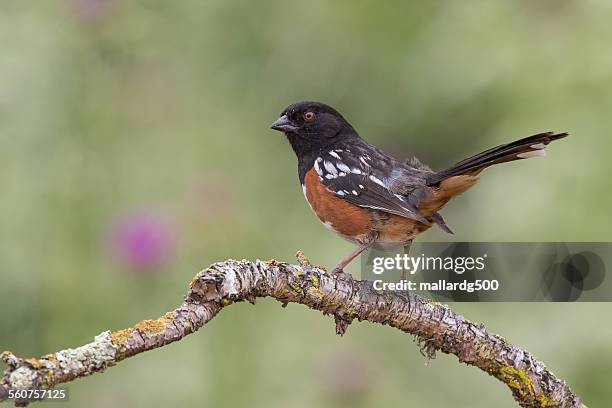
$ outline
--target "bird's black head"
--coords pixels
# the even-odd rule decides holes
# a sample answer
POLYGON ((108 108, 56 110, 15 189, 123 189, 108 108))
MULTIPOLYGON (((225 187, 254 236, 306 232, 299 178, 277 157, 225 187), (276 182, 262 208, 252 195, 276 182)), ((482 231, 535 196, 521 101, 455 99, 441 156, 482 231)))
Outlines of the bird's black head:
POLYGON ((321 149, 331 145, 336 142, 343 139, 357 136, 356 132, 340 113, 333 108, 322 103, 306 101, 293 104, 285 108, 278 119, 271 126, 272 129, 281 131, 286 135, 298 157, 311 152, 314 153, 321 149))

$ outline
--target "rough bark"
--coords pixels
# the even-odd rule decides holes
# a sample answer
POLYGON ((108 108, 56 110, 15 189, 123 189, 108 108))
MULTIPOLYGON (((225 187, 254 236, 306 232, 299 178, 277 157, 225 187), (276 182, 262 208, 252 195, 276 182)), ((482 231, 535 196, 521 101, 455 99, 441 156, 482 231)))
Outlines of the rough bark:
POLYGON ((512 345, 498 335, 487 333, 483 325, 472 323, 446 306, 411 293, 373 291, 371 282, 354 280, 348 275, 332 275, 317 267, 312 266, 303 255, 298 254, 299 266, 273 261, 228 261, 216 263, 196 275, 182 304, 175 310, 155 320, 143 320, 133 327, 113 332, 106 331, 96 336, 93 342, 74 349, 67 349, 38 358, 19 358, 9 352, 3 352, 2 359, 9 366, 0 382, 0 401, 5 400, 9 388, 48 388, 102 371, 128 357, 174 342, 197 330, 213 318, 223 308, 235 302, 247 300, 253 304, 257 297, 272 297, 284 304, 292 302, 301 304, 335 318, 337 334, 343 334, 351 322, 355 319, 388 325, 414 335, 426 354, 431 355, 437 351, 457 356, 459 361, 477 367, 498 379, 508 386, 519 405, 525 407, 584 407, 578 396, 574 395, 564 381, 558 378, 541 362, 537 360, 528 352, 512 345))

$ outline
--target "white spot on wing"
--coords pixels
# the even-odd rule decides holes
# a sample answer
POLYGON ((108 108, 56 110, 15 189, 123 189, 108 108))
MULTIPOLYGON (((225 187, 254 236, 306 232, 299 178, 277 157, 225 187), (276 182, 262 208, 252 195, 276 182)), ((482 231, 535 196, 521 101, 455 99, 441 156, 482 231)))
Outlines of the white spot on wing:
POLYGON ((360 156, 359 159, 364 165, 369 166, 369 165, 364 158, 365 157, 360 156))
POLYGON ((354 168, 350 170, 352 171, 351 172, 354 174, 358 174, 358 175, 362 174, 361 170, 356 168, 354 168))
POLYGON ((331 174, 326 174, 325 177, 327 179, 334 179, 338 177, 337 175, 331 174))
MULTIPOLYGON (((378 210, 381 210, 386 212, 390 212, 391 211, 387 208, 382 207, 378 206, 370 205, 361 205, 364 207, 370 208, 378 210)), ((414 211, 411 210, 404 207, 400 207, 408 214, 414 215, 415 214, 414 211)))
POLYGON ((352 190, 352 194, 356 196, 359 194, 356 190, 352 190))
POLYGON ((323 162, 326 170, 330 173, 337 176, 338 172, 335 166, 330 162, 326 160, 323 162))
POLYGON ((338 162, 337 164, 336 162, 336 167, 340 170, 344 172, 350 172, 350 168, 345 164, 342 162, 338 162))
POLYGON ((536 143, 538 144, 534 144, 530 146, 531 148, 536 149, 543 149, 547 146, 543 143, 536 143))
POLYGON ((320 167, 319 168, 319 164, 322 159, 320 157, 314 162, 314 166, 315 170, 320 177, 322 175, 322 171, 320 167))
POLYGON ((336 152, 332 150, 333 151, 329 151, 329 154, 339 160, 341 160, 341 158, 336 152))
POLYGON ((536 150, 534 151, 526 152, 518 154, 517 153, 517 157, 525 159, 527 158, 536 157, 541 157, 546 156, 546 151, 544 150, 536 150))
POLYGON ((365 207, 378 210, 387 211, 389 210, 387 209, 382 207, 370 205, 363 205, 361 206, 365 207))
POLYGON ((344 196, 345 194, 345 192, 341 190, 339 191, 337 191, 336 194, 340 196, 344 196))
POLYGON ((387 188, 387 186, 379 179, 373 175, 370 175, 369 177, 371 181, 372 181, 377 184, 378 184, 383 187, 387 188))

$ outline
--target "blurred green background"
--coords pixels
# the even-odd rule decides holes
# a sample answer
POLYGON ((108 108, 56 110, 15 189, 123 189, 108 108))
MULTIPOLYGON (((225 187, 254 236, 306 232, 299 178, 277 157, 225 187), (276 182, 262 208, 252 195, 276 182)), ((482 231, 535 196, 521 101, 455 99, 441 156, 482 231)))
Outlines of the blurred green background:
MULTIPOLYGON (((489 169, 475 189, 452 202, 442 213, 457 235, 450 237, 432 228, 420 240, 519 241, 610 241, 612 118, 612 3, 601 1, 328 2, 246 1, 79 0, 48 2, 3 1, 0 5, 0 299, 0 347, 22 355, 39 355, 88 342, 102 330, 126 328, 142 318, 155 318, 179 304, 194 273, 216 260, 235 258, 291 260, 300 248, 317 264, 332 265, 352 247, 326 231, 305 203, 297 178, 295 157, 283 136, 267 128, 287 104, 304 99, 322 100, 338 108, 366 139, 401 157, 416 155, 436 169, 494 145, 542 131, 569 131, 573 136, 550 147, 547 159, 522 161, 489 169)), ((334 334, 333 320, 294 304, 283 310, 276 301, 262 300, 254 307, 244 303, 230 307, 196 334, 170 346, 132 358, 103 374, 69 384, 72 400, 64 406, 199 406, 300 407, 439 406, 514 407, 510 392, 496 380, 443 354, 427 365, 412 338, 396 330, 365 323, 352 325, 343 339, 334 334)), ((608 323, 611 304, 504 304, 454 304, 452 308, 532 352, 568 383, 592 407, 609 405, 612 328, 608 323)))

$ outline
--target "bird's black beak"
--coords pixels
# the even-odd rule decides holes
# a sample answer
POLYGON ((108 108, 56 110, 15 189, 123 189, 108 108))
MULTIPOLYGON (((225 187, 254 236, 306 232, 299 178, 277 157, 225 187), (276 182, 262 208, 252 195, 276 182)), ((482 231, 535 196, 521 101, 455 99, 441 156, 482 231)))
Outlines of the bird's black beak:
POLYGON ((287 116, 288 115, 283 115, 277 119, 271 126, 271 130, 272 129, 284 132, 293 132, 297 130, 298 128, 291 122, 287 116))

